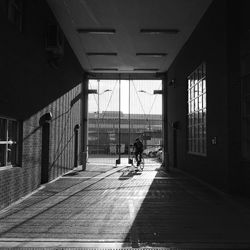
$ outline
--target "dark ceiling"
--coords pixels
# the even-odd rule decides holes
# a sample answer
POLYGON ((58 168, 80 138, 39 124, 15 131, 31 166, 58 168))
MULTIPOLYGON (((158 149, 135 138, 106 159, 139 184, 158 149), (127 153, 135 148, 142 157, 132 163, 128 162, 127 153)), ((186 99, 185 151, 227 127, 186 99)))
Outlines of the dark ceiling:
POLYGON ((176 56, 191 34, 211 2, 211 0, 47 0, 63 30, 68 40, 85 71, 99 73, 107 72, 112 73, 149 73, 166 72, 176 56))

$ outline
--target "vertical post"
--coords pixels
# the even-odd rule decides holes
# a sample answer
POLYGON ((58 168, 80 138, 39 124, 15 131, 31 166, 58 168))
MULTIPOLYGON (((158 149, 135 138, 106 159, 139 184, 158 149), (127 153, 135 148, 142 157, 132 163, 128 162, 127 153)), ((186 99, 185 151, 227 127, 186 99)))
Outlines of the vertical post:
POLYGON ((119 161, 120 163, 121 155, 121 80, 119 76, 119 138, 118 136, 119 140, 119 148, 118 146, 119 150, 118 148, 119 157, 119 161))
POLYGON ((121 86, 121 80, 119 76, 119 105, 118 120, 118 154, 119 158, 116 161, 116 165, 121 163, 121 149, 120 151, 121 143, 121 130, 120 132, 121 123, 120 118, 121 120, 121 99, 120 101, 121 95, 121 88, 120 84, 121 86))
POLYGON ((78 166, 78 152, 79 154, 78 146, 78 142, 79 128, 79 124, 77 124, 76 126, 75 124, 74 131, 74 168, 78 166))
POLYGON ((128 150, 129 154, 128 157, 128 164, 132 164, 131 153, 130 149, 131 150, 130 144, 131 146, 131 122, 130 117, 131 119, 130 114, 130 94, 131 88, 130 75, 129 77, 129 141, 128 150))
POLYGON ((88 147, 87 149, 88 137, 88 80, 87 76, 84 76, 83 81, 81 85, 81 138, 80 151, 81 153, 80 164, 82 164, 82 170, 86 170, 87 158, 88 152, 87 154, 88 147))
POLYGON ((166 74, 162 80, 162 105, 163 123, 163 155, 163 161, 162 165, 164 166, 166 170, 169 168, 169 164, 168 145, 168 119, 167 98, 167 77, 166 74))
POLYGON ((99 79, 97 80, 98 84, 98 88, 97 93, 98 97, 97 104, 98 108, 97 106, 97 117, 98 131, 97 130, 98 136, 98 140, 97 151, 98 155, 100 152, 99 148, 100 144, 100 137, 99 139, 100 133, 99 131, 100 125, 99 121, 100 115, 99 116, 100 110, 100 81, 99 79))

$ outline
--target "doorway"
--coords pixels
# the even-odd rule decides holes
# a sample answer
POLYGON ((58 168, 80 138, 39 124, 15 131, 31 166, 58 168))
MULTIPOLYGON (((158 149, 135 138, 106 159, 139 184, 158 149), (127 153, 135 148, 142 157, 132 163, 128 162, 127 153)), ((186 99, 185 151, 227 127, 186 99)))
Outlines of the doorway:
POLYGON ((88 108, 88 161, 91 163, 109 164, 122 163, 127 164, 132 157, 132 150, 135 139, 139 137, 143 141, 144 149, 143 153, 146 161, 162 161, 163 138, 162 131, 162 95, 158 93, 162 90, 162 80, 121 80, 89 79, 89 87, 88 108))

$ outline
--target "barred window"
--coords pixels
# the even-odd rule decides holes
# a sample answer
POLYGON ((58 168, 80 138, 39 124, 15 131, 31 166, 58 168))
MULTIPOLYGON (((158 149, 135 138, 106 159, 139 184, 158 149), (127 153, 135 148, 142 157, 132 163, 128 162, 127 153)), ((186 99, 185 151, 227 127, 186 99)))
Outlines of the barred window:
POLYGON ((12 165, 16 165, 17 159, 17 146, 18 130, 17 121, 15 120, 3 118, 0 117, 0 167, 12 165))
POLYGON ((188 77, 188 152, 193 154, 206 155, 207 148, 206 147, 206 65, 207 64, 203 63, 193 71, 188 77))

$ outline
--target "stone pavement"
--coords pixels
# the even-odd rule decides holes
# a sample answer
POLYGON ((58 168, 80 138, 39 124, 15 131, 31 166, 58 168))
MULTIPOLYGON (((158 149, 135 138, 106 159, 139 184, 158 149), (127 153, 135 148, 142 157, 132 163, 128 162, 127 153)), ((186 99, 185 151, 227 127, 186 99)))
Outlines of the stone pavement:
POLYGON ((115 167, 109 164, 89 164, 86 172, 78 168, 53 182, 49 183, 29 197, 14 205, 0 212, 0 248, 39 249, 43 248, 58 249, 76 248, 83 249, 130 249, 134 248, 149 249, 250 249, 250 206, 246 203, 239 202, 229 196, 216 191, 188 176, 176 171, 164 172, 157 163, 152 161, 146 164, 143 172, 132 173, 124 166, 115 167))

